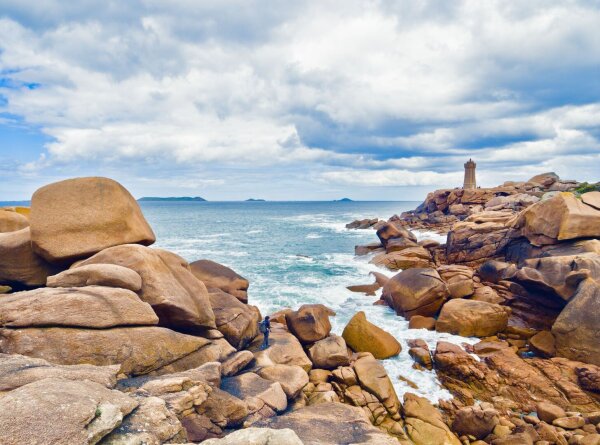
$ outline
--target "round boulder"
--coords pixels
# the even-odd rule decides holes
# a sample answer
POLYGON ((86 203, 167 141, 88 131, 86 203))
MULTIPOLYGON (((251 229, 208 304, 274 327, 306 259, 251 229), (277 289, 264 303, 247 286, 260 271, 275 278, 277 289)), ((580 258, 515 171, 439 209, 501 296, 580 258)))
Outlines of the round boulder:
POLYGON ((25 228, 29 226, 29 222, 26 217, 16 212, 0 209, 0 233, 11 232, 20 230, 25 228))
POLYGON ((452 430, 461 436, 463 435, 467 436, 471 435, 478 439, 482 439, 492 432, 495 427, 499 422, 499 416, 497 411, 491 407, 483 407, 480 405, 475 405, 462 408, 457 411, 452 426, 452 430))
POLYGON ((485 337, 494 335, 506 329, 508 321, 508 313, 501 305, 480 301, 457 299, 453 299, 445 304, 442 309, 436 323, 436 331, 441 332, 446 332, 457 335, 466 336, 485 337))
POLYGON ((349 359, 346 342, 345 342, 344 338, 334 334, 332 334, 324 339, 320 340, 310 347, 308 351, 308 355, 312 362, 315 368, 326 369, 334 369, 340 366, 347 366, 349 363, 349 359))
POLYGON ((401 345, 392 335, 368 321, 364 312, 360 311, 353 316, 344 329, 342 336, 350 348, 356 352, 370 352, 376 359, 383 359, 398 355, 401 350, 401 345))
POLYGON ((238 274, 230 268, 210 260, 203 259, 190 263, 190 271, 209 288, 217 288, 237 298, 246 304, 248 300, 247 292, 249 285, 249 281, 238 274))
POLYGON ((293 311, 285 315, 287 326, 291 333, 295 335, 303 344, 313 343, 327 337, 331 330, 331 325, 329 319, 329 315, 335 315, 334 311, 321 304, 310 304, 301 306, 297 311, 293 311))

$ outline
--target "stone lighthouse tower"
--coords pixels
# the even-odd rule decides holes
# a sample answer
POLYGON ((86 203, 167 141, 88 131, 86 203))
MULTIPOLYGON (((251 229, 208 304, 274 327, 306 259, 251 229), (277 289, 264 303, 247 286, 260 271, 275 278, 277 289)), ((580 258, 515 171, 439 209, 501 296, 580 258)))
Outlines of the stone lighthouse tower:
POLYGON ((463 189, 476 189, 476 180, 475 173, 476 163, 469 159, 469 161, 464 164, 465 171, 464 178, 464 182, 463 189))

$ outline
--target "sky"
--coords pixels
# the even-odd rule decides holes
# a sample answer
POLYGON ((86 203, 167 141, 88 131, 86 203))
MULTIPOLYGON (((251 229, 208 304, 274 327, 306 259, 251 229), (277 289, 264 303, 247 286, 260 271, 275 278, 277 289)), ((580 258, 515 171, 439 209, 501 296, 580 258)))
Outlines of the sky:
POLYGON ((552 170, 565 179, 600 181, 600 0, 379 0, 258 1, 250 0, 116 0, 36 0, 35 5, 21 0, 0 0, 0 200, 28 199, 38 186, 76 176, 108 176, 121 182, 136 196, 201 196, 211 200, 239 200, 251 197, 278 200, 325 200, 346 197, 363 200, 422 200, 430 189, 461 186, 464 162, 472 157, 477 163, 478 184, 491 187, 509 180, 522 180, 552 170))

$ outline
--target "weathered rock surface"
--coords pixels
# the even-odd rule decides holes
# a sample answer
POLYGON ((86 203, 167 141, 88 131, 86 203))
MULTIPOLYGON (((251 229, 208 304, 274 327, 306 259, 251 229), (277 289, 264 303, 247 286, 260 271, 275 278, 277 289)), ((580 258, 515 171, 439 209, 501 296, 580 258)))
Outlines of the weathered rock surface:
POLYGON ((399 354, 401 350, 401 345, 393 336, 382 329, 367 321, 364 311, 360 311, 353 316, 344 329, 342 335, 348 346, 356 352, 370 352, 375 358, 382 359, 388 358, 399 354))
POLYGON ((27 217, 16 212, 0 209, 0 233, 12 232, 21 230, 25 228, 29 227, 29 221, 27 217))
POLYGON ((12 391, 0 398, 0 430, 2 434, 2 443, 7 445, 36 444, 94 444, 121 424, 123 418, 139 405, 135 400, 118 391, 108 389, 96 382, 64 380, 50 378, 28 384, 12 391))
POLYGON ((41 359, 28 357, 16 354, 4 354, 0 353, 0 393, 4 391, 10 391, 33 382, 47 378, 58 378, 68 380, 88 380, 109 388, 115 387, 120 365, 104 366, 97 366, 84 364, 80 365, 56 365, 41 359))
POLYGON ((43 288, 10 294, 0 299, 0 326, 17 328, 61 326, 68 327, 107 328, 119 326, 134 325, 154 325, 158 323, 158 318, 148 303, 142 302, 136 294, 130 290, 99 286, 88 286, 71 288, 43 288))
POLYGON ((161 325, 171 327, 187 329, 202 328, 215 328, 214 316, 210 303, 207 288, 190 271, 189 266, 184 259, 168 251, 150 248, 134 244, 127 244, 105 249, 90 258, 76 264, 73 268, 94 264, 114 264, 132 269, 142 277, 142 288, 139 294, 141 299, 150 304, 159 317, 161 325))
POLYGON ((557 355, 591 364, 600 365, 600 328, 600 312, 597 305, 600 300, 600 285, 592 279, 586 279, 579 287, 575 295, 559 315, 552 328, 552 334, 554 335, 557 355))
POLYGON ((382 225, 377 231, 376 233, 381 242, 384 247, 387 246, 388 240, 394 239, 405 238, 412 241, 417 242, 416 236, 411 232, 402 227, 391 222, 387 222, 382 225))
POLYGON ((263 339, 262 334, 258 336, 248 348, 253 351, 257 366, 263 367, 272 366, 276 364, 295 365, 299 366, 307 372, 312 368, 312 363, 306 354, 297 338, 282 328, 273 327, 269 339, 270 347, 264 350, 261 349, 263 339))
POLYGON ((385 267, 390 270, 403 270, 413 268, 420 268, 429 267, 432 261, 431 254, 426 250, 420 246, 415 247, 411 247, 398 251, 391 251, 388 253, 382 253, 375 256, 370 262, 371 263, 381 267, 385 267))
POLYGON ((285 316, 288 329, 296 336, 301 343, 306 344, 316 342, 328 336, 331 330, 331 324, 328 317, 336 313, 322 304, 310 304, 308 305, 303 305, 296 311, 289 312, 285 316))
POLYGON ((232 376, 239 373, 242 370, 255 358, 252 352, 247 350, 243 350, 238 352, 234 354, 225 361, 222 365, 222 372, 223 376, 232 376))
POLYGON ((565 411, 560 407, 548 402, 539 402, 536 407, 536 411, 539 419, 551 425, 553 421, 558 418, 566 417, 565 411))
POLYGON ((152 372, 191 355, 210 345, 210 341, 202 338, 181 334, 161 327, 140 327, 116 328, 103 330, 95 329, 56 328, 0 329, 0 351, 11 354, 19 354, 44 359, 57 364, 71 365, 85 363, 102 366, 107 365, 121 364, 120 372, 129 375, 137 375, 152 372))
POLYGON ((142 288, 142 280, 139 274, 133 270, 128 268, 112 264, 90 264, 61 272, 57 275, 49 276, 46 283, 47 287, 72 287, 95 286, 103 286, 127 289, 136 292, 142 288))
POLYGON ((452 430, 460 436, 464 435, 467 436, 471 435, 478 439, 483 439, 491 433, 499 422, 499 412, 487 404, 484 404, 489 406, 476 405, 462 408, 457 411, 452 426, 452 430))
POLYGON ((457 445, 461 444, 457 437, 453 434, 443 420, 440 412, 434 408, 428 400, 410 393, 406 393, 404 397, 404 411, 406 430, 409 437, 415 445, 457 445))
POLYGON ((249 281, 231 269, 225 266, 210 260, 199 260, 194 262, 190 263, 190 269, 192 273, 210 289, 213 288, 219 289, 235 297, 244 303, 247 303, 248 299, 247 293, 249 285, 249 281))
POLYGON ((26 228, 18 231, 5 233, 0 233, 0 283, 15 283, 27 286, 41 286, 45 285, 47 277, 56 273, 61 269, 50 264, 34 253, 31 244, 30 229, 26 228))
POLYGON ((315 368, 328 369, 334 369, 340 366, 347 366, 349 363, 349 359, 346 342, 345 342, 344 338, 334 334, 330 334, 329 336, 317 342, 308 349, 308 355, 312 362, 315 368))
POLYGON ((286 428, 281 429, 257 428, 252 427, 234 432, 221 439, 210 439, 203 442, 206 445, 238 445, 242 444, 247 445, 303 445, 303 443, 294 431, 286 428))
POLYGON ((329 402, 301 408, 290 413, 258 422, 254 426, 278 429, 288 428, 294 430, 304 445, 331 445, 343 443, 358 445, 397 445, 398 441, 393 437, 372 426, 361 409, 338 403, 329 402))
POLYGON ((564 192, 556 195, 549 199, 540 201, 527 209, 520 215, 515 227, 520 229, 523 236, 527 237, 531 243, 535 245, 554 244, 558 241, 578 238, 593 237, 600 237, 600 211, 579 200, 571 193, 564 192))
POLYGON ((508 319, 508 314, 505 308, 496 304, 480 301, 459 299, 455 299, 448 302, 443 306, 436 324, 436 330, 439 332, 445 332, 468 337, 472 336, 483 337, 494 335, 502 331, 507 327, 508 319))
POLYGON ((532 336, 529 340, 529 347, 531 351, 542 357, 546 358, 550 358, 556 356, 556 350, 555 341, 554 337, 551 332, 547 331, 541 331, 532 336))
POLYGON ((209 299, 215 318, 215 323, 217 328, 225 337, 230 344, 237 349, 242 349, 252 342, 252 341, 258 334, 258 324, 261 317, 258 308, 243 303, 237 298, 219 289, 214 289, 209 292, 209 299))
POLYGON ((277 364, 272 366, 262 368, 256 372, 257 374, 264 379, 275 382, 279 382, 288 399, 293 399, 298 395, 304 386, 309 383, 309 377, 305 370, 298 366, 294 365, 285 365, 277 364))
POLYGON ((237 376, 224 378, 222 382, 221 389, 242 400, 248 403, 253 403, 248 399, 257 398, 261 400, 272 409, 277 412, 285 411, 287 404, 287 397, 279 382, 274 382, 263 378, 252 372, 248 372, 237 376))
POLYGON ((600 210, 600 191, 591 191, 593 192, 588 192, 581 195, 581 198, 582 202, 598 210, 600 210))
POLYGON ((474 270, 468 267, 461 265, 445 265, 437 268, 437 271, 442 279, 446 283, 451 298, 462 298, 467 297, 473 294, 475 289, 473 280, 474 270))
POLYGON ((37 190, 32 196, 30 220, 33 250, 50 262, 70 261, 89 256, 109 247, 128 243, 151 244, 155 241, 155 235, 145 219, 137 202, 125 188, 115 181, 107 178, 87 177, 66 180, 47 185, 37 190))
POLYGON ((382 295, 383 298, 398 314, 410 319, 413 315, 434 316, 442 305, 449 295, 447 287, 436 270, 431 268, 416 268, 402 271, 390 279, 383 288, 382 295))

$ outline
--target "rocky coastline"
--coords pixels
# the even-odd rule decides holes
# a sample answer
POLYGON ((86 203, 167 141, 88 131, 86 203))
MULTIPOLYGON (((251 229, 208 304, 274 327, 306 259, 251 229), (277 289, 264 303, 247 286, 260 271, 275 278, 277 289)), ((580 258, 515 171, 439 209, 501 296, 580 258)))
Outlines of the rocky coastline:
POLYGON ((380 359, 398 355, 402 345, 381 327, 370 323, 363 312, 356 313, 339 336, 332 333, 330 318, 336 314, 324 305, 314 304, 272 313, 271 347, 263 350, 258 324, 263 316, 247 294, 251 283, 231 269, 205 258, 189 263, 172 252, 151 247, 156 238, 134 198, 118 182, 105 178, 77 178, 47 185, 34 193, 30 207, 0 208, 0 444, 106 444, 151 445, 169 443, 244 444, 512 444, 600 445, 600 190, 582 192, 580 184, 546 173, 523 183, 506 183, 494 189, 442 190, 431 193, 418 209, 389 219, 354 221, 348 229, 375 229, 379 242, 355 248, 356 255, 371 255, 373 264, 399 272, 391 278, 375 273, 375 283, 352 287, 352 291, 381 296, 374 304, 386 304, 408 320, 415 333, 409 351, 416 369, 432 369, 454 398, 435 404, 410 392, 400 400, 380 359), (482 339, 471 347, 439 342, 433 351, 418 336, 421 328, 482 339), (416 228, 448 234, 445 245, 432 240, 417 241, 416 228))

